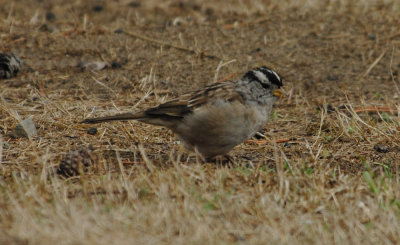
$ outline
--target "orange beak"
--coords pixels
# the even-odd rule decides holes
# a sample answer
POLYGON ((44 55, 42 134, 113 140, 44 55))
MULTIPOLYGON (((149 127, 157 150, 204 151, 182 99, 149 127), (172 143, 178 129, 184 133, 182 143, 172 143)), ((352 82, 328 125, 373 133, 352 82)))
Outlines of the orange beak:
POLYGON ((275 89, 277 90, 274 90, 272 94, 276 97, 279 98, 284 98, 285 96, 285 95, 284 91, 280 89, 275 89))

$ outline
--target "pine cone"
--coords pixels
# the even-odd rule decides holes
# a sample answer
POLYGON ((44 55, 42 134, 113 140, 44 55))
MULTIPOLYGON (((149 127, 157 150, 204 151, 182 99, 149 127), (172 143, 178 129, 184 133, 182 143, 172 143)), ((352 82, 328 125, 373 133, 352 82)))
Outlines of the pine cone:
POLYGON ((22 62, 20 58, 16 55, 12 53, 4 53, 0 54, 0 78, 6 78, 4 79, 10 78, 16 76, 21 67, 22 62))
POLYGON ((64 155, 61 161, 57 170, 57 173, 66 177, 70 177, 80 175, 80 174, 88 171, 95 163, 93 151, 93 147, 90 145, 88 148, 84 147, 79 148, 68 152, 64 155))

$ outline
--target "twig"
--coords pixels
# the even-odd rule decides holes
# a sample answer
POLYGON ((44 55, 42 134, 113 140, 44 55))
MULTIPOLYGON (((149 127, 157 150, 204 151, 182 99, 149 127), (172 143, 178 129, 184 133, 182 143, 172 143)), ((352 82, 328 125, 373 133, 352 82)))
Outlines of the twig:
POLYGON ((381 54, 369 67, 361 78, 362 78, 368 75, 372 69, 376 66, 383 57, 385 55, 386 51, 383 51, 381 54))
POLYGON ((98 80, 94 77, 92 77, 93 80, 100 85, 109 90, 113 93, 114 93, 114 95, 118 94, 112 89, 103 83, 98 80))
POLYGON ((125 174, 124 167, 122 161, 120 157, 119 151, 117 150, 115 150, 116 157, 120 170, 121 175, 125 185, 127 184, 127 179, 125 174))
POLYGON ((152 173, 156 170, 156 168, 152 162, 148 157, 142 145, 140 143, 139 146, 139 151, 142 156, 143 160, 146 165, 147 169, 152 173))
POLYGON ((218 81, 218 82, 222 82, 230 80, 236 73, 232 72, 234 73, 231 73, 224 77, 219 80, 218 81))
POLYGON ((339 34, 327 36, 324 38, 329 39, 334 39, 345 38, 350 36, 350 33, 342 33, 344 34, 339 34))
POLYGON ((248 25, 248 23, 240 23, 236 22, 232 24, 227 24, 222 26, 223 29, 231 29, 244 26, 248 25))
POLYGON ((394 77, 392 68, 393 60, 394 53, 395 49, 393 45, 392 49, 392 53, 390 63, 389 69, 390 69, 391 78, 395 86, 398 93, 399 95, 400 93, 400 91, 398 86, 396 82, 394 77))
POLYGON ((26 38, 22 37, 21 38, 14 40, 8 42, 5 46, 5 47, 10 48, 8 47, 12 46, 17 43, 20 42, 26 41, 26 38))
POLYGON ((127 31, 123 31, 126 35, 137 38, 156 44, 160 46, 166 46, 191 53, 200 55, 200 56, 209 58, 214 59, 218 59, 222 60, 221 58, 215 55, 209 54, 207 54, 204 52, 203 51, 199 52, 193 49, 169 43, 151 38, 137 33, 127 31))
POLYGON ((142 162, 138 161, 139 162, 126 161, 121 162, 125 165, 143 165, 146 163, 142 162))
POLYGON ((221 68, 225 66, 230 64, 231 63, 236 62, 236 59, 232 59, 234 60, 231 60, 227 62, 224 63, 221 61, 218 66, 216 70, 214 78, 214 82, 217 82, 219 72, 221 68))
POLYGON ((240 22, 235 22, 232 24, 226 24, 221 27, 224 29, 231 29, 241 27, 248 25, 250 25, 259 24, 263 22, 268 21, 272 18, 269 17, 263 17, 251 22, 246 22, 238 23, 240 22))
MULTIPOLYGON (((374 127, 363 121, 355 111, 350 102, 349 101, 348 97, 346 95, 346 99, 349 105, 349 109, 348 109, 352 116, 358 121, 365 126, 376 131, 377 132, 381 135, 385 137, 389 140, 393 140, 388 136, 388 134, 375 127, 374 127)), ((396 143, 393 144, 397 145, 396 143)))
POLYGON ((135 142, 136 140, 131 134, 128 129, 124 126, 123 128, 126 133, 131 140, 135 142))
POLYGON ((391 107, 390 106, 380 107, 373 106, 371 107, 366 107, 354 109, 355 114, 356 113, 365 112, 384 112, 397 113, 397 108, 391 107))
POLYGON ((276 139, 275 142, 278 143, 285 143, 290 141, 290 139, 288 138, 284 138, 280 139, 276 139))
MULTIPOLYGON (((3 142, 1 136, 0 137, 0 166, 2 166, 3 169, 3 167, 2 160, 3 146, 3 142)), ((3 171, 1 172, 5 172, 4 171, 2 168, 3 171)))
MULTIPOLYGON (((270 141, 268 140, 247 140, 246 143, 254 143, 258 145, 264 145, 270 143, 270 141)), ((290 141, 290 139, 288 138, 284 138, 280 139, 276 139, 275 142, 276 143, 285 143, 290 141)))
POLYGON ((400 37, 400 32, 395 34, 394 34, 389 37, 390 40, 392 40, 398 37, 400 37))

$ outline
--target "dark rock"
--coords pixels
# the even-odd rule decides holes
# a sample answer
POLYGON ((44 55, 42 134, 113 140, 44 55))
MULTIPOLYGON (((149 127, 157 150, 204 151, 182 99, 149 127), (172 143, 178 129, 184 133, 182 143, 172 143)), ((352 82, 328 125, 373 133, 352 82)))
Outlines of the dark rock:
POLYGON ((56 15, 52 12, 50 11, 46 13, 45 17, 47 21, 54 21, 56 19, 56 15))
POLYGON ((384 145, 379 144, 375 144, 377 145, 374 145, 374 150, 375 150, 380 153, 385 153, 389 152, 389 147, 384 145))
POLYGON ((11 131, 9 135, 14 138, 20 138, 25 137, 31 139, 32 137, 37 135, 37 132, 36 127, 32 119, 31 118, 27 118, 21 122, 11 131))
POLYGON ((372 40, 376 40, 376 38, 375 34, 371 33, 369 33, 368 36, 369 39, 372 40))
POLYGON ((104 7, 101 5, 96 5, 93 7, 93 11, 98 12, 100 12, 104 10, 104 7))
POLYGON ((2 145, 3 149, 10 149, 10 146, 8 142, 2 142, 2 145))
POLYGON ((211 8, 206 8, 204 12, 206 14, 204 15, 210 16, 214 14, 214 10, 211 8))
POLYGON ((107 64, 106 63, 101 61, 89 62, 84 62, 82 61, 77 64, 77 67, 82 69, 82 70, 97 71, 107 68, 107 64))
POLYGON ((91 135, 96 135, 98 131, 96 127, 93 127, 91 128, 86 132, 91 135))
POLYGON ((327 80, 331 81, 335 81, 339 80, 339 77, 336 75, 328 75, 327 78, 327 80))
POLYGON ((137 1, 133 1, 129 3, 128 6, 134 8, 140 7, 141 5, 141 3, 137 1))
POLYGON ((114 61, 114 63, 113 61, 111 65, 112 69, 115 69, 122 68, 122 64, 116 61, 114 61))
POLYGON ((48 32, 52 33, 52 32, 56 31, 56 28, 53 26, 46 24, 42 24, 44 25, 40 26, 39 30, 43 32, 48 32))

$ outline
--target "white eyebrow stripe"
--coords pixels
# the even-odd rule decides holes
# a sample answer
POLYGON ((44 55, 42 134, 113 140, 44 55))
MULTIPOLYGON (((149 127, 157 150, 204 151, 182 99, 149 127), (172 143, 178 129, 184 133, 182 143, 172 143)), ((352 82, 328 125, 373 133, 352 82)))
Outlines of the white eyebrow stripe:
POLYGON ((264 73, 257 70, 252 71, 254 72, 254 74, 259 80, 260 81, 262 82, 269 81, 267 77, 266 77, 264 73))

